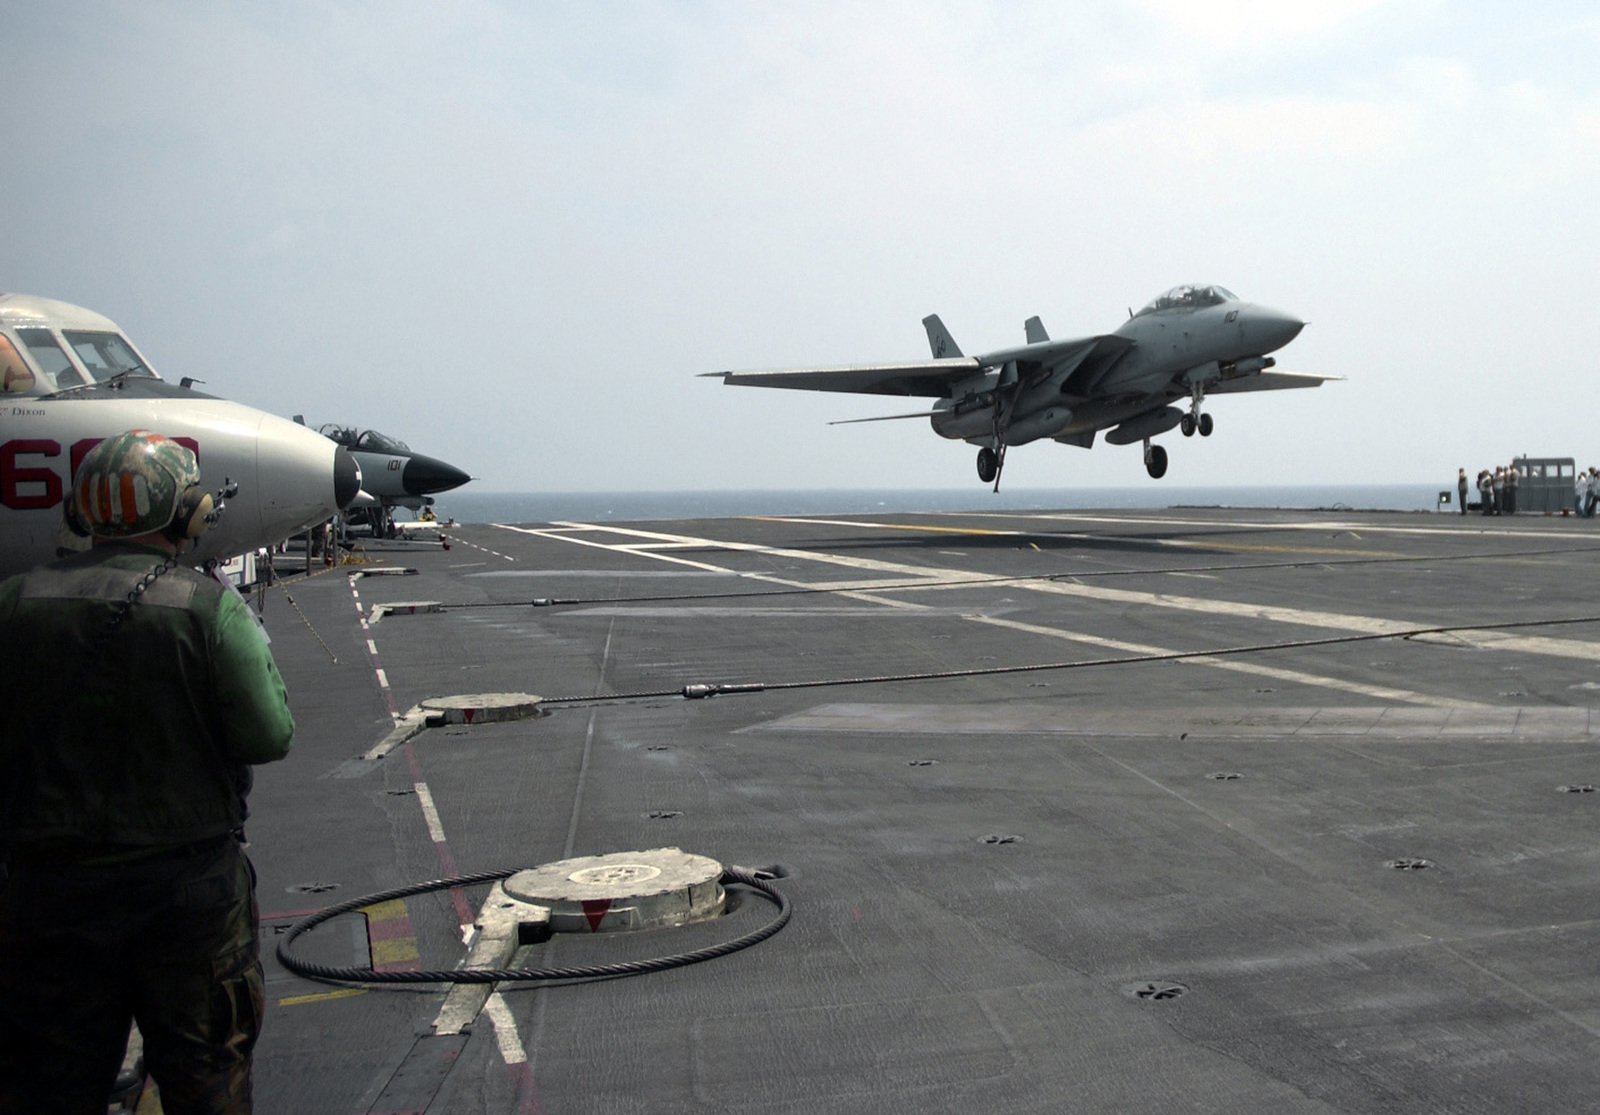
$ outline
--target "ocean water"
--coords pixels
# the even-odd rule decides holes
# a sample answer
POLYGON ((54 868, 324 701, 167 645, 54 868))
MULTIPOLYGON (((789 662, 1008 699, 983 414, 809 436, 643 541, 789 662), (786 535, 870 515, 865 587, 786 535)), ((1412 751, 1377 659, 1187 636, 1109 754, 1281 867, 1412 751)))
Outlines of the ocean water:
POLYGON ((490 492, 467 489, 440 495, 435 507, 441 518, 453 517, 463 523, 517 523, 633 521, 764 515, 852 515, 903 512, 1214 507, 1435 512, 1440 486, 1415 484, 1332 486, 1243 486, 1233 487, 1167 486, 1155 484, 1124 488, 1016 488, 994 493, 982 487, 951 489, 711 490, 703 491, 559 492, 490 492))

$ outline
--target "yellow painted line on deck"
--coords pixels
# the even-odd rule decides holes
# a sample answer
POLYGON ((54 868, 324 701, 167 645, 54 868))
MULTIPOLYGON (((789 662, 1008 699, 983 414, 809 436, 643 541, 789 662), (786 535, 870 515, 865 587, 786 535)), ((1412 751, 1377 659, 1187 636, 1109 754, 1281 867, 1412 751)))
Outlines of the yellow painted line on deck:
POLYGON ((277 1006, 282 1007, 301 1005, 307 1003, 341 999, 365 994, 367 989, 363 988, 346 988, 333 991, 286 997, 275 1001, 277 1006))
POLYGON ((1025 538, 1041 537, 1063 541, 1092 540, 1097 542, 1120 541, 1173 548, 1209 549, 1235 552, 1373 558, 1396 558, 1409 556, 1398 552, 1327 547, 1306 547, 1128 536, 1070 534, 1035 530, 998 530, 982 528, 963 528, 916 524, 887 523, 867 520, 841 520, 799 517, 747 516, 751 520, 902 531, 920 533, 940 533, 1025 538))
POLYGON ((986 536, 1013 536, 1041 533, 1023 531, 976 528, 936 526, 925 524, 906 524, 851 520, 839 520, 797 517, 763 516, 743 516, 746 520, 832 526, 865 527, 886 530, 896 530, 921 533, 937 533, 986 536))

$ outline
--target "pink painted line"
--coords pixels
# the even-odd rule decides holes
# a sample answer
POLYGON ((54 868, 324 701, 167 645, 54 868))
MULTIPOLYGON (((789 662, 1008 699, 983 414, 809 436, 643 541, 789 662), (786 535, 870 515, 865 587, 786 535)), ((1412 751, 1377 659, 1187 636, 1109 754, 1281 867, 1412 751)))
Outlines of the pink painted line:
POLYGON ((544 1115, 545 1111, 536 1089, 531 1066, 525 1061, 518 1064, 508 1066, 513 1082, 518 1115, 544 1115))
MULTIPOLYGON (((464 927, 473 924, 475 917, 463 891, 460 887, 452 887, 449 892, 458 915, 459 924, 464 927)), ((456 877, 460 872, 446 841, 440 840, 434 842, 443 877, 456 877)), ((414 784, 424 782, 423 773, 411 743, 407 741, 401 746, 414 784)))
POLYGON ((408 916, 384 919, 373 919, 369 914, 368 921, 368 936, 370 941, 374 941, 405 937, 414 937, 415 933, 408 916))
POLYGON ((419 971, 423 970, 420 959, 415 958, 407 960, 373 965, 373 972, 392 972, 419 971))

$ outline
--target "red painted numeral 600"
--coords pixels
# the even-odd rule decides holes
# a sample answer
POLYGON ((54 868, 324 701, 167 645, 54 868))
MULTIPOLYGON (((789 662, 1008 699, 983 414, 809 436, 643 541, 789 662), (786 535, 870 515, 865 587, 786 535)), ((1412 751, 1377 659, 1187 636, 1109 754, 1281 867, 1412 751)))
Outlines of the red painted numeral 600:
MULTIPOLYGON (((24 455, 37 455, 47 458, 59 458, 61 451, 60 443, 51 439, 15 439, 0 446, 0 505, 16 510, 36 510, 50 508, 61 501, 63 493, 63 479, 50 467, 18 465, 17 457, 24 455)), ((84 456, 104 438, 89 438, 73 443, 70 454, 70 466, 74 473, 84 456)), ((199 447, 194 438, 176 437, 171 439, 183 445, 199 456, 199 447)))

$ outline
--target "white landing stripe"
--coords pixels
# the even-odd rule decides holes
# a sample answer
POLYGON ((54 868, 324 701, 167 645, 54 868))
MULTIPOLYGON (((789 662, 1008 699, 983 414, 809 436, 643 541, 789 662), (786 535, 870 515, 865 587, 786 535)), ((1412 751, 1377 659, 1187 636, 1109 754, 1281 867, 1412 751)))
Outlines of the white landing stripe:
MULTIPOLYGON (((1445 708, 1481 708, 1488 707, 1471 701, 1432 697, 1407 690, 1370 685, 1270 666, 1251 661, 1222 658, 1197 658, 1180 661, 1283 681, 1355 693, 1389 702, 1403 702, 1445 708)), ((1127 654, 1171 654, 1170 648, 1137 644, 999 618, 971 615, 964 619, 1093 645, 1127 654)), ((875 593, 864 586, 860 590, 838 592, 842 596, 909 610, 931 610, 922 605, 875 593)), ((656 552, 640 554, 673 563, 692 564, 709 571, 734 572, 723 567, 704 562, 690 562, 656 552)), ((774 583, 797 587, 817 587, 810 584, 768 575, 739 574, 774 583)), ((563 541, 615 550, 621 547, 608 547, 595 542, 553 535, 546 535, 563 541)), ((960 578, 971 580, 971 574, 956 573, 960 578)), ((917 574, 928 572, 918 568, 917 574)))
POLYGON ((384 669, 378 667, 375 671, 380 687, 386 689, 390 688, 386 673, 384 669))
POLYGON ((375 658, 378 653, 374 640, 369 638, 367 641, 367 646, 370 655, 371 655, 375 658))
MULTIPOLYGON (((1015 581, 997 577, 1009 588, 1095 600, 1111 604, 1144 606, 1362 634, 1390 635, 1434 624, 1367 616, 1117 588, 1053 580, 1015 581)), ((649 539, 690 543, 702 548, 758 553, 795 560, 842 566, 927 581, 920 588, 937 588, 941 581, 966 581, 969 588, 986 577, 971 571, 912 565, 848 556, 595 525, 594 531, 649 539)), ((1480 649, 1600 662, 1600 642, 1512 634, 1496 631, 1465 631, 1419 638, 1443 640, 1480 649)), ((722 567, 622 545, 612 545, 533 529, 508 526, 504 529, 671 562, 724 571, 722 567)), ((806 587, 822 587, 745 572, 744 577, 806 587)), ((910 586, 891 591, 913 591, 910 586)))
POLYGON ((484 1006, 484 1012, 492 1021, 499 1050, 506 1064, 511 1065, 526 1063, 527 1058, 523 1045, 517 1032, 514 1018, 499 992, 495 991, 488 998, 484 1006))
MULTIPOLYGON (((1197 657, 1178 660, 1182 664, 1201 665, 1293 683, 1354 693, 1388 702, 1401 702, 1441 708, 1480 709, 1494 707, 1482 703, 1459 699, 1435 697, 1408 690, 1372 685, 1265 665, 1240 658, 1197 657)), ((1173 654, 1168 648, 1132 643, 995 617, 967 616, 971 621, 1096 646, 1129 654, 1173 654)))
POLYGON ((1575 539, 1600 544, 1600 538, 1591 530, 1576 529, 1560 533, 1553 529, 1495 529, 1466 524, 1432 528, 1379 525, 1369 522, 1339 519, 1282 522, 1160 518, 1138 515, 1119 516, 1041 512, 1002 512, 943 513, 976 518, 1021 519, 1035 521, 1064 521, 1103 524, 1130 524, 1164 526, 1205 527, 1226 531, 1250 530, 1318 532, 1347 531, 1357 533, 1432 536, 1520 537, 1570 541, 1575 539))
POLYGON ((429 788, 425 782, 414 782, 414 788, 424 816, 431 840, 437 844, 446 844, 446 839, 438 813, 429 788))

